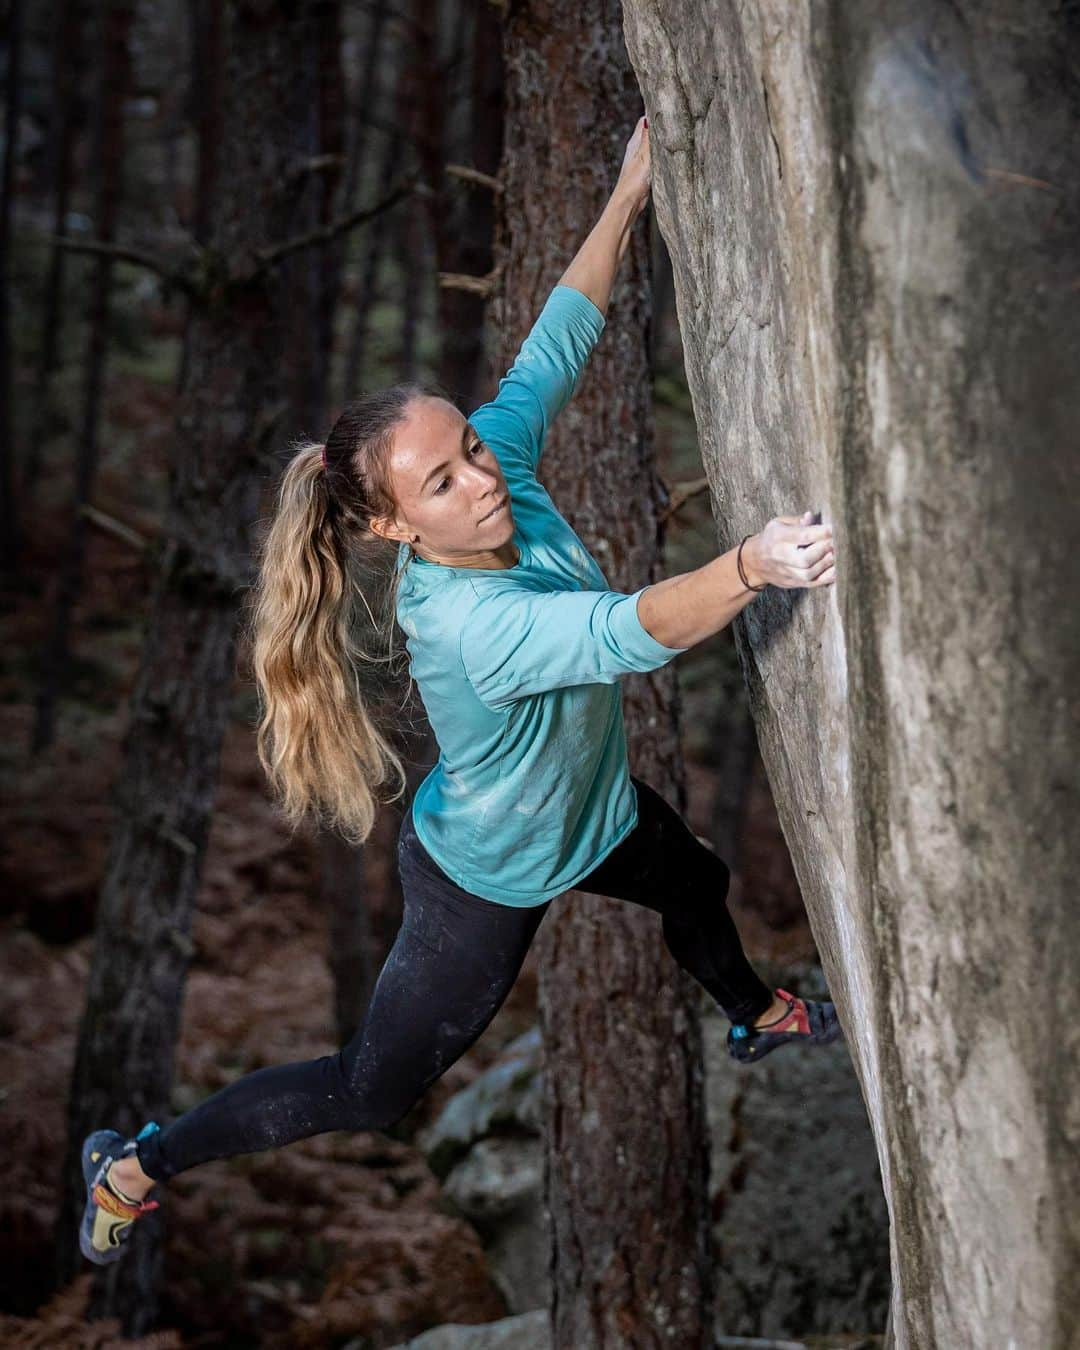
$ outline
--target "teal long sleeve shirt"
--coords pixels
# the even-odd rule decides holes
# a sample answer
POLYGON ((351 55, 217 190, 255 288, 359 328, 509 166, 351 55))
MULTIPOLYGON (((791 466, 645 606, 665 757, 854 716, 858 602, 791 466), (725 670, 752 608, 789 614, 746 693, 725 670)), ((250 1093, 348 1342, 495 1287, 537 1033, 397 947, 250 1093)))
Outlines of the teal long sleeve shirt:
POLYGON ((439 866, 462 888, 494 902, 523 907, 538 905, 567 890, 601 862, 637 824, 637 798, 630 780, 619 677, 656 669, 687 649, 664 646, 646 631, 636 612, 641 589, 629 594, 610 590, 603 572, 536 477, 547 429, 572 396, 582 370, 606 323, 603 314, 582 292, 556 284, 493 400, 476 409, 467 420, 498 459, 510 493, 519 561, 513 568, 463 568, 428 562, 399 545, 396 616, 406 638, 411 670, 439 746, 439 759, 417 789, 412 808, 416 834, 439 866))

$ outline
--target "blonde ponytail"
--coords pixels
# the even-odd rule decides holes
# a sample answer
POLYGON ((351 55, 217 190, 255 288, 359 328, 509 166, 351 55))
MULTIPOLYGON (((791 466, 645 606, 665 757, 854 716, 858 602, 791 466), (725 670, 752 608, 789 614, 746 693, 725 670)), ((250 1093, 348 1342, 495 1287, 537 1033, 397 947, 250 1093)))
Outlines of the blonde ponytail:
POLYGON ((390 434, 411 400, 418 395, 448 396, 434 383, 408 382, 348 404, 324 445, 306 440, 294 445, 278 485, 276 507, 259 546, 257 579, 250 597, 247 622, 253 672, 261 706, 255 747, 276 799, 294 830, 308 817, 361 845, 373 830, 380 801, 396 801, 406 789, 406 771, 387 731, 379 725, 384 693, 407 669, 407 652, 395 653, 397 588, 403 571, 397 568, 397 546, 368 529, 369 519, 395 511, 389 473, 390 434), (397 790, 381 799, 376 790, 386 783, 397 790), (374 633, 381 651, 363 640, 374 633))

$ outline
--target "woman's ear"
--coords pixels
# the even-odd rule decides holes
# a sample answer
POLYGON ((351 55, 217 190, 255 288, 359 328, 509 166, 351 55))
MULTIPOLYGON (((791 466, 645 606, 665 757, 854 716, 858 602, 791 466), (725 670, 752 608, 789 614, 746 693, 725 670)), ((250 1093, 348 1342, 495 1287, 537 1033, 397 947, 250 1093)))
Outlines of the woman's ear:
POLYGON ((398 527, 392 518, 384 516, 371 518, 368 523, 371 530, 384 539, 399 542, 411 543, 414 538, 409 532, 398 527))
POLYGON ((368 523, 370 530, 377 535, 385 539, 390 539, 395 537, 392 531, 392 523, 385 517, 372 517, 368 523))

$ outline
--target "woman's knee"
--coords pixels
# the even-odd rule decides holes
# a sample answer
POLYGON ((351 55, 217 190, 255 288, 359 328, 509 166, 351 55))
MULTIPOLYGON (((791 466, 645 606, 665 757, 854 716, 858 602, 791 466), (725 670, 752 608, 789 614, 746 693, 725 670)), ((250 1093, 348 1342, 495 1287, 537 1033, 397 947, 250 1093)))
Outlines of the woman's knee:
POLYGON ((373 1038, 352 1051, 349 1045, 338 1054, 337 1077, 341 1100, 350 1117, 350 1128, 386 1128, 402 1118, 424 1094, 476 1041, 497 1010, 486 1004, 459 1019, 445 1017, 407 1045, 373 1038))
POLYGON ((382 1065, 373 1070, 364 1066, 343 1062, 337 1075, 339 1085, 335 1097, 341 1117, 340 1128, 352 1130, 376 1130, 387 1129, 405 1116, 422 1094, 426 1086, 411 1065, 382 1065))

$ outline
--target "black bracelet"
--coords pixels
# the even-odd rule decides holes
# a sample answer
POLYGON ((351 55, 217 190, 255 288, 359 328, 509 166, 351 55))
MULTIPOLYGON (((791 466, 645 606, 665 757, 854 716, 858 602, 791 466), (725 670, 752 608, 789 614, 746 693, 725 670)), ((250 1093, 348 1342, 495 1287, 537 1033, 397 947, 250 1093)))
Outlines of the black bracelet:
POLYGON ((765 589, 769 583, 766 582, 759 586, 754 586, 750 584, 744 570, 741 558, 742 548, 746 541, 751 535, 747 534, 741 541, 737 553, 737 566, 740 579, 745 587, 752 591, 759 592, 765 589))

